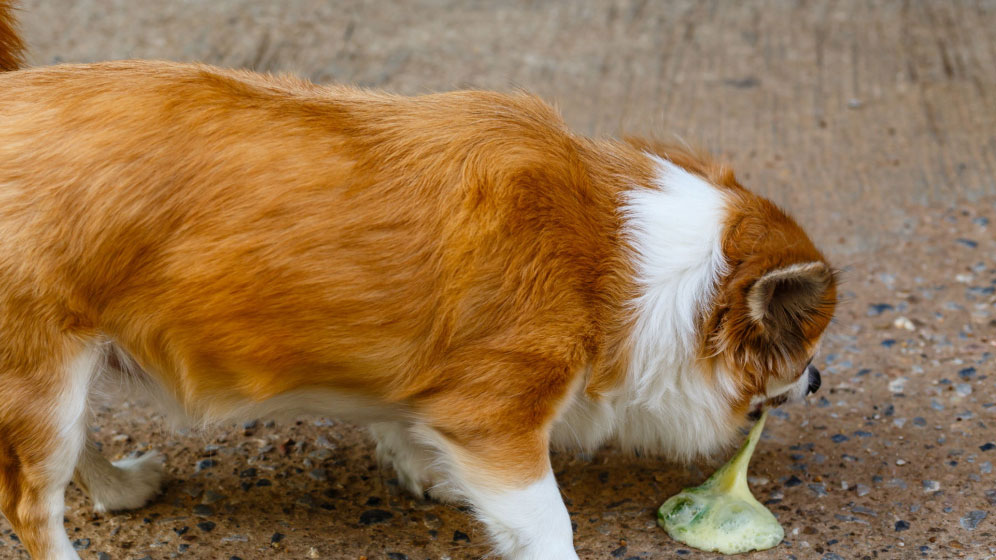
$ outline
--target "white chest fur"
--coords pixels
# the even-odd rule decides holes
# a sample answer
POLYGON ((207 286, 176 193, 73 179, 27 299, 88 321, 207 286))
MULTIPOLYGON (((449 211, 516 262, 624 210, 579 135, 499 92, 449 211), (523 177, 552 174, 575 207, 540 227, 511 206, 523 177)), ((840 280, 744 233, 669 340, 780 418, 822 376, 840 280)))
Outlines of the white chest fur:
POLYGON ((590 449, 612 440, 627 449, 664 454, 678 460, 710 453, 727 443, 736 430, 730 425, 729 410, 733 387, 724 371, 703 371, 705 364, 697 359, 697 328, 699 315, 712 299, 717 281, 726 267, 721 243, 727 202, 719 188, 669 162, 651 155, 658 169, 655 188, 635 188, 624 195, 623 208, 639 293, 629 304, 633 323, 629 366, 621 385, 596 401, 578 391, 553 430, 554 445, 590 449))

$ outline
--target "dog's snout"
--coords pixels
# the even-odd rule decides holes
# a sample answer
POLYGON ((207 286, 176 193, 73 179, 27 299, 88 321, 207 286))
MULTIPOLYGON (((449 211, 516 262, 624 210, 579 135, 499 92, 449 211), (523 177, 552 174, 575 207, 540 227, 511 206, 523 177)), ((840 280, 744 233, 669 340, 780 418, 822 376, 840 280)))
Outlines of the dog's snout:
POLYGON ((810 365, 805 369, 808 376, 808 390, 807 394, 812 394, 817 392, 821 386, 821 377, 820 373, 816 367, 810 365))

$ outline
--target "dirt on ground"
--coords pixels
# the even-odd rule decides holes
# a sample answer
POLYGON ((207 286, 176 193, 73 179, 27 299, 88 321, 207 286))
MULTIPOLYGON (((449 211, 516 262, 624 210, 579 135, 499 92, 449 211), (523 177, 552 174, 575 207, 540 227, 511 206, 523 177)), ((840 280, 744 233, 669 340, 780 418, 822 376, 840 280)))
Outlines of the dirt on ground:
MULTIPOLYGON (((791 210, 842 272, 842 302, 817 361, 824 375, 823 389, 809 401, 775 410, 751 465, 752 489, 786 527, 785 543, 749 559, 996 558, 996 124, 996 2, 910 2, 508 2, 499 6, 468 2, 321 2, 33 0, 23 2, 22 22, 34 65, 136 57, 186 60, 280 72, 413 94, 461 87, 524 88, 555 102, 576 130, 595 135, 650 134, 704 146, 733 164, 743 182, 791 210)), ((114 458, 155 449, 167 456, 167 482, 161 498, 136 512, 98 515, 75 486, 68 491, 67 529, 82 558, 113 559, 217 558, 476 559, 487 552, 486 536, 467 511, 409 496, 390 472, 378 466, 365 430, 331 419, 309 418, 277 423, 265 419, 206 431, 174 432, 139 402, 99 410, 91 436, 114 458)), ((576 530, 575 541, 582 559, 716 558, 673 542, 656 524, 655 510, 670 494, 703 480, 717 464, 682 465, 605 450, 591 456, 556 452, 552 461, 576 530)), ((0 521, 0 558, 27 557, 6 523, 0 521)))

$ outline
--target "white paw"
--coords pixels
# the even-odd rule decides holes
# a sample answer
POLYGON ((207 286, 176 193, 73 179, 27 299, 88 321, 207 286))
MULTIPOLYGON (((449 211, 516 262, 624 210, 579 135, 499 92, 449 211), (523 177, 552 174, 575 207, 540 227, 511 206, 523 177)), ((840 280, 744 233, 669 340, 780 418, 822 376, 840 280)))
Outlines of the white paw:
POLYGON ((422 497, 427 488, 431 484, 425 471, 424 465, 410 454, 404 453, 395 453, 379 443, 377 450, 378 462, 385 468, 392 468, 396 474, 400 486, 415 496, 422 497))
POLYGON ((413 442, 405 426, 394 423, 383 423, 371 426, 371 432, 377 442, 376 453, 379 462, 384 468, 393 467, 398 477, 399 485, 420 498, 433 481, 432 470, 432 457, 429 450, 413 442))
POLYGON ((422 497, 425 491, 425 487, 418 474, 414 474, 406 471, 398 467, 398 463, 391 460, 390 464, 398 477, 399 485, 413 495, 417 497, 422 497))
POLYGON ((427 489, 426 492, 430 498, 440 503, 451 505, 463 505, 467 502, 466 497, 462 494, 448 482, 440 482, 427 489))
POLYGON ((111 476, 103 479, 98 487, 90 486, 90 494, 97 512, 109 511, 135 509, 141 507, 157 495, 160 489, 164 472, 162 457, 157 452, 149 452, 140 457, 120 460, 112 463, 114 469, 111 476))

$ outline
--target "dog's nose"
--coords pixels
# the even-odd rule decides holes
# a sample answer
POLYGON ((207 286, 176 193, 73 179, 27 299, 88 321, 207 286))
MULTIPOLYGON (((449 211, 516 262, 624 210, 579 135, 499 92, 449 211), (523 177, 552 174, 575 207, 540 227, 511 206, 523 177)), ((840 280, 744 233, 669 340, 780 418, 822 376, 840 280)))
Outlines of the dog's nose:
POLYGON ((807 394, 812 394, 818 391, 821 386, 821 376, 816 367, 809 365, 806 370, 808 377, 808 390, 807 394))

